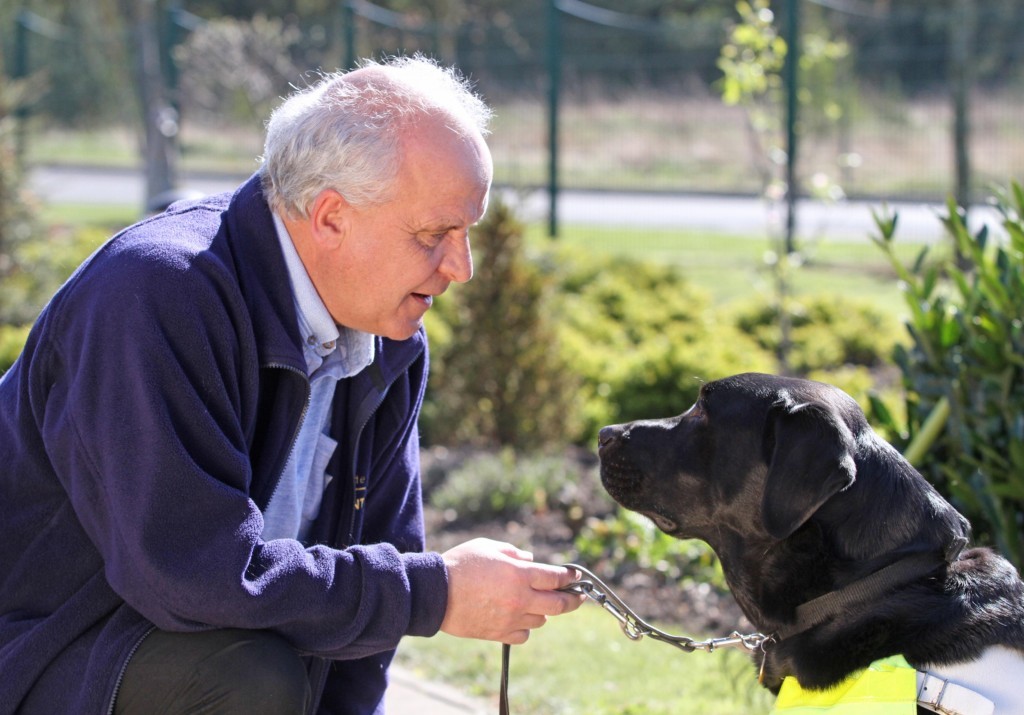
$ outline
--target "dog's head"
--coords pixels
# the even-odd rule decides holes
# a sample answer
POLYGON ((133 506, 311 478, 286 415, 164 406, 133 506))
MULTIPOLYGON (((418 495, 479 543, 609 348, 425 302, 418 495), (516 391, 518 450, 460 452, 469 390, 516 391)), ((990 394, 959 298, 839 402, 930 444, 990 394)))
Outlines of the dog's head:
POLYGON ((747 373, 704 384, 695 405, 677 417, 610 426, 600 430, 601 479, 607 491, 623 506, 649 516, 663 531, 681 538, 698 537, 716 546, 713 536, 727 530, 752 541, 767 542, 785 540, 814 516, 848 532, 839 542, 840 558, 861 558, 870 551, 920 538, 941 540, 943 531, 967 532, 968 525, 894 449, 874 434, 857 402, 834 386, 802 379, 747 373), (938 513, 946 521, 921 538, 922 524, 938 513), (872 521, 887 522, 881 533, 850 534, 857 530, 870 532, 872 521), (897 509, 900 518, 886 518, 897 509))
POLYGON ((704 537, 713 525, 743 520, 749 528, 759 528, 775 539, 786 538, 831 497, 852 484, 857 476, 853 456, 855 440, 868 426, 856 402, 835 387, 811 381, 760 374, 744 374, 705 384, 694 406, 677 417, 611 426, 600 431, 601 482, 621 505, 649 516, 661 529, 677 537, 704 537))

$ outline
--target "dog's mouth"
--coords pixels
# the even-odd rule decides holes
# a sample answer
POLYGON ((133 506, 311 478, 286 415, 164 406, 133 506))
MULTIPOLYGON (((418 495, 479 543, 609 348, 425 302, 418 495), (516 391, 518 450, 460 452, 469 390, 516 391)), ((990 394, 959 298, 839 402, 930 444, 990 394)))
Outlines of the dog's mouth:
POLYGON ((613 460, 601 458, 600 475, 602 483, 608 493, 618 502, 627 508, 631 508, 631 504, 640 490, 643 479, 643 472, 624 459, 613 460))

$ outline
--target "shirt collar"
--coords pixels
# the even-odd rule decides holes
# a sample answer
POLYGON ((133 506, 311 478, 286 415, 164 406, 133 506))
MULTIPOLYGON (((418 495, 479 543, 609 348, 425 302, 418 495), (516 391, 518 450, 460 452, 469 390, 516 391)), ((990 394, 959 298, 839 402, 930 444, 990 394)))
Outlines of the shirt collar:
POLYGON ((274 212, 273 217, 276 232, 285 261, 295 303, 299 329, 304 342, 303 349, 310 376, 325 363, 331 365, 339 378, 356 374, 372 362, 375 351, 375 341, 371 334, 337 325, 334 321, 312 283, 282 219, 274 212))

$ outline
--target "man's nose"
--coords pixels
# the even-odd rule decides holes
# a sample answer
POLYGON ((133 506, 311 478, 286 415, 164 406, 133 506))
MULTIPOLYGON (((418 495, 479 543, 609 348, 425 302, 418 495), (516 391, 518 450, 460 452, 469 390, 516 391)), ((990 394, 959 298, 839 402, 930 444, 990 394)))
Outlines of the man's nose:
POLYGON ((461 283, 469 281, 473 275, 473 263, 468 232, 465 236, 451 238, 441 265, 439 269, 448 280, 461 283))

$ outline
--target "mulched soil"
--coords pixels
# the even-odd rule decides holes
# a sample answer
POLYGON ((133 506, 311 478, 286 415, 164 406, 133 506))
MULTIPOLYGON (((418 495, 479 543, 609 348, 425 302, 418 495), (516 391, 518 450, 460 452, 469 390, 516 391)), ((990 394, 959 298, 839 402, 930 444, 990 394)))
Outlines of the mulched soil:
MULTIPOLYGON (((640 617, 671 632, 694 637, 723 636, 736 629, 745 634, 755 630, 743 615, 730 595, 705 584, 682 585, 674 582, 668 584, 660 573, 636 571, 617 577, 608 577, 593 564, 580 564, 597 572, 640 617)), ((512 520, 472 521, 448 521, 445 514, 426 506, 427 548, 441 552, 476 537, 484 537, 507 542, 532 552, 536 561, 559 564, 576 560, 573 543, 579 524, 572 524, 564 512, 525 513, 512 520)), ((463 460, 466 455, 427 451, 423 457, 425 474, 444 471, 463 460)), ((596 493, 583 498, 583 509, 587 516, 603 516, 609 512, 610 503, 605 495, 596 493)), ((592 461, 594 456, 583 453, 579 459, 592 461)), ((425 488, 429 490, 431 478, 427 478, 425 488)))

